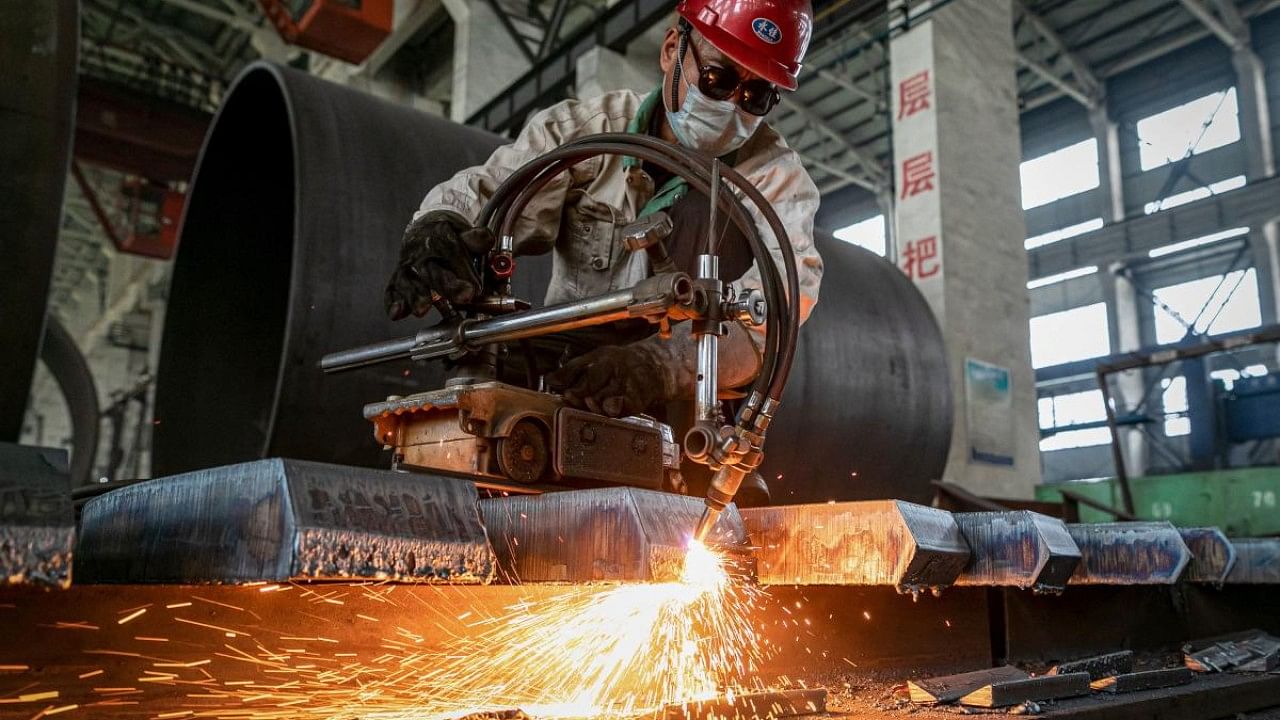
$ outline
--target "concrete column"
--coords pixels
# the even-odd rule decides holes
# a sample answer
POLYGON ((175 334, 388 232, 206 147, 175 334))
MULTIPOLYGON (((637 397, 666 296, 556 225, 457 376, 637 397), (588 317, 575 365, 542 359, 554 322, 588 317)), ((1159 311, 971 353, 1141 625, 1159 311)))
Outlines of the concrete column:
MULTIPOLYGON (((1096 140, 1099 163, 1099 213, 1108 224, 1125 220, 1125 205, 1118 125, 1110 116, 1105 97, 1088 114, 1096 140)), ((1123 265, 1115 264, 1101 280, 1107 307, 1111 349, 1113 353, 1133 351, 1141 347, 1141 311, 1138 292, 1124 274, 1123 265)), ((1112 396, 1117 403, 1117 415, 1123 415, 1139 401, 1144 391, 1144 379, 1142 371, 1132 371, 1112 377, 1112 396)), ((1145 436, 1135 428, 1126 428, 1119 431, 1127 470, 1131 477, 1145 474, 1148 463, 1148 450, 1145 436)))
POLYGON ((1089 117, 1097 144, 1100 183, 1098 191, 1100 202, 1100 215, 1106 223, 1119 222, 1125 219, 1122 171, 1120 156, 1118 125, 1110 118, 1105 99, 1089 111, 1089 117))
POLYGON ((575 72, 575 93, 578 98, 588 98, 619 89, 629 89, 644 95, 653 90, 661 80, 661 71, 656 54, 648 63, 643 63, 603 46, 596 46, 578 59, 575 72))
POLYGON ((876 193, 876 201, 885 219, 885 258, 895 258, 899 257, 898 250, 897 225, 895 221, 896 211, 894 189, 890 187, 876 193))
MULTIPOLYGON (((1103 294, 1107 304, 1111 348, 1113 353, 1134 351, 1142 347, 1141 324, 1142 309, 1140 303, 1145 301, 1125 273, 1124 267, 1118 263, 1111 266, 1105 276, 1100 276, 1103 284, 1103 294)), ((1134 370, 1111 376, 1112 395, 1117 404, 1117 415, 1123 416, 1133 409, 1145 391, 1145 376, 1143 370, 1134 370)), ((1144 435, 1136 428, 1121 428, 1119 433, 1128 476, 1133 477, 1146 474, 1149 461, 1149 449, 1144 435)))
POLYGON ((465 122, 469 116, 507 87, 530 67, 515 39, 511 37, 490 5, 476 0, 444 0, 445 7, 455 23, 455 36, 452 99, 450 117, 457 122, 465 122))
POLYGON ((955 426, 945 477, 983 496, 1029 498, 1041 476, 1035 388, 1029 349, 1029 311, 1024 217, 1020 199, 1020 142, 1011 0, 954 0, 890 41, 893 111, 898 265, 914 280, 934 309, 948 345, 955 403, 955 426))
MULTIPOLYGON (((1260 57, 1250 47, 1246 46, 1234 52, 1232 58, 1237 78, 1237 92, 1241 133, 1246 152, 1246 176, 1250 182, 1272 176, 1276 171, 1274 148, 1265 82, 1266 68, 1260 57)), ((1280 319, 1280 223, 1273 221, 1253 230, 1249 238, 1258 274, 1258 282, 1263 323, 1272 323, 1280 319)))

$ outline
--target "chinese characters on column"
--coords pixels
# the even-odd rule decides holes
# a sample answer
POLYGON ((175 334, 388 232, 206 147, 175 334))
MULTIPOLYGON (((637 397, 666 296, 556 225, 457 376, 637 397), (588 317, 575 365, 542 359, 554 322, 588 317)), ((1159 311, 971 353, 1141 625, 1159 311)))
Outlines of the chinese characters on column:
POLYGON ((902 270, 913 280, 927 279, 939 273, 938 245, 936 236, 929 236, 918 240, 907 242, 902 251, 902 270))
POLYGON ((933 166, 933 151, 927 151, 907 158, 902 164, 902 186, 900 194, 900 199, 906 199, 934 189, 935 172, 933 166))
POLYGON ((934 61, 933 24, 926 21, 891 41, 890 79, 894 104, 892 122, 895 190, 896 262, 900 270, 915 283, 940 319, 944 313, 946 262, 941 213, 941 194, 943 178, 940 163, 937 125, 940 100, 933 94, 937 75, 934 61))
POLYGON ((908 77, 899 84, 899 97, 897 119, 901 120, 931 107, 930 72, 926 69, 908 77))

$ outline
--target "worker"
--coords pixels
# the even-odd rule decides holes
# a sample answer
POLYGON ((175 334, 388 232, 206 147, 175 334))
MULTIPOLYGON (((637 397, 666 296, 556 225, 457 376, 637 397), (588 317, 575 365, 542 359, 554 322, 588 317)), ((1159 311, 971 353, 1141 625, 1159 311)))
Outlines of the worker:
MULTIPOLYGON (((481 290, 471 257, 488 249, 488 233, 472 231, 485 201, 515 169, 566 142, 600 132, 642 132, 717 157, 739 171, 763 193, 785 225, 797 260, 801 296, 792 300, 804 320, 816 301, 823 267, 812 238, 819 193, 797 155, 764 120, 780 101, 780 92, 794 90, 812 27, 810 0, 681 0, 660 50, 661 85, 646 96, 622 89, 588 99, 566 100, 534 115, 514 142, 497 149, 485 164, 461 171, 428 193, 404 235, 400 258, 385 291, 385 305, 391 319, 425 315, 432 308, 432 292, 454 303, 465 304, 481 290)), ((676 230, 665 242, 679 269, 696 275, 696 253, 706 239, 708 201, 679 178, 634 159, 604 155, 579 164, 552 181, 527 205, 516 227, 515 254, 553 253, 552 279, 544 302, 551 304, 595 296, 634 285, 650 273, 647 255, 626 250, 617 231, 635 219, 660 210, 670 213, 676 230)), ((692 390, 696 345, 685 322, 664 340, 655 334, 624 344, 596 346, 548 375, 545 382, 571 405, 612 416, 635 415, 692 390)), ((720 344, 720 388, 747 386, 760 370, 758 337, 735 321, 720 344)), ((760 276, 742 239, 722 241, 721 277, 738 290, 760 288, 760 276)), ((753 205, 747 205, 780 268, 778 241, 753 205)))

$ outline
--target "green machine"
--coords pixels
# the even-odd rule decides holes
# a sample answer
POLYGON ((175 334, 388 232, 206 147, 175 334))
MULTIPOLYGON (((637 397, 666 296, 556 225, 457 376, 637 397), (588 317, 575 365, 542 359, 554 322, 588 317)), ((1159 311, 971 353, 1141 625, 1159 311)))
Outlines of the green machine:
MULTIPOLYGON (((1135 515, 1142 520, 1167 520, 1179 526, 1218 526, 1230 537, 1252 537, 1280 534, 1280 467, 1253 467, 1130 478, 1135 515)), ((1114 478, 1100 481, 1080 481, 1040 485, 1036 489, 1036 500, 1048 502, 1063 502, 1062 489, 1115 508, 1124 507, 1121 490, 1114 478)), ((1080 504, 1080 522, 1109 522, 1115 518, 1104 511, 1080 504)))

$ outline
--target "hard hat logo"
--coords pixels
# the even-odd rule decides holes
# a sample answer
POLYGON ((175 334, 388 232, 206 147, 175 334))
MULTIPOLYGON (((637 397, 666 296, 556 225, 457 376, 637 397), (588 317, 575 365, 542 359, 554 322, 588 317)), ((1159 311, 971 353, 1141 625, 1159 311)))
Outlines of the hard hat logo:
POLYGON ((708 43, 742 68, 784 90, 796 90, 801 65, 811 37, 813 16, 811 0, 678 0, 677 11, 708 43))
POLYGON ((772 21, 766 18, 755 18, 752 23, 752 29, 756 36, 765 42, 771 44, 778 44, 782 39, 782 33, 779 27, 772 21))

